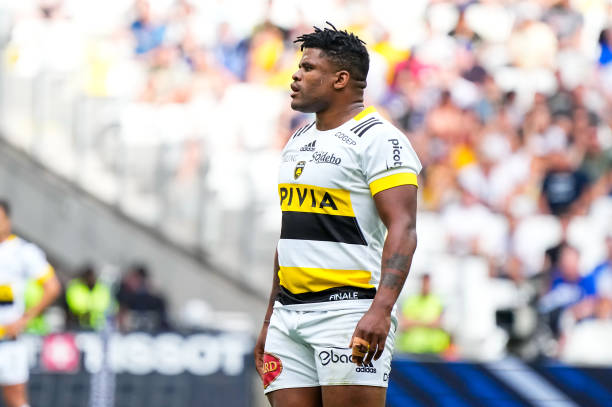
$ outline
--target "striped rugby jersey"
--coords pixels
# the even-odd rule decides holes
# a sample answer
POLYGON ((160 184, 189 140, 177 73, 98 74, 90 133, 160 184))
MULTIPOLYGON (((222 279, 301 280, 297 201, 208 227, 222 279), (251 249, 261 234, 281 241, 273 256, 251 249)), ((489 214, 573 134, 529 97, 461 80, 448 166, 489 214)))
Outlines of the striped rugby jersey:
POLYGON ((400 185, 417 185, 417 176, 421 169, 421 163, 405 135, 383 118, 371 106, 338 128, 319 132, 313 122, 296 131, 282 152, 278 186, 282 216, 281 236, 277 248, 278 252, 280 289, 276 305, 303 310, 362 308, 369 305, 374 297, 380 278, 382 250, 387 231, 378 214, 373 198, 376 193, 400 185))

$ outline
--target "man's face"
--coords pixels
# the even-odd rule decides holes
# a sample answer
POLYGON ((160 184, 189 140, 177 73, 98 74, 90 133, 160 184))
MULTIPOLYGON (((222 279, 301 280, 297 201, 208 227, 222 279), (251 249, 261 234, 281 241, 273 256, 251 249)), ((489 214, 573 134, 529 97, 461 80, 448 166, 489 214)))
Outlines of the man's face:
POLYGON ((292 76, 293 81, 291 85, 292 92, 291 95, 292 100, 291 105, 292 109, 302 112, 309 113, 315 113, 326 109, 330 104, 334 89, 333 84, 337 77, 337 71, 329 60, 320 49, 314 48, 305 48, 297 70, 292 76))
POLYGON ((9 218, 2 207, 0 207, 0 237, 3 236, 9 235, 11 232, 11 223, 9 218))
POLYGON ((580 256, 579 252, 572 248, 567 247, 562 250, 560 257, 560 270, 566 280, 571 281, 577 281, 580 277, 580 256))

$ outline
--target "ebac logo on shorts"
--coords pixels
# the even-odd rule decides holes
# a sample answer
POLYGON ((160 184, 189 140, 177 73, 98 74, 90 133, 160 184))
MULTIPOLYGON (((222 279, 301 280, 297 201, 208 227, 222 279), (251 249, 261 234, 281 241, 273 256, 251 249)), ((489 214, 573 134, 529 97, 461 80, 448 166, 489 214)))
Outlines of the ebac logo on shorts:
POLYGON ((263 381, 264 389, 268 387, 281 373, 283 368, 282 363, 280 359, 273 355, 268 353, 264 353, 263 364, 263 381))
MULTIPOLYGON (((343 364, 354 363, 352 355, 343 354, 339 354, 332 349, 328 351, 322 351, 319 353, 319 357, 323 366, 326 366, 331 363, 334 364, 338 363, 343 364)), ((356 367, 356 372, 371 373, 376 373, 376 369, 371 362, 356 367)))

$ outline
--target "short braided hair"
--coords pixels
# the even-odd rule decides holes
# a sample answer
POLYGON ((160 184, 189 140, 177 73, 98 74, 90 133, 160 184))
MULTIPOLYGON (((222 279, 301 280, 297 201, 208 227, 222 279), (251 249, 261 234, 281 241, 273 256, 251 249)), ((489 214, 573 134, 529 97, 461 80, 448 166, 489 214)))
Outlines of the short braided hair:
POLYGON ((339 30, 330 22, 326 22, 331 28, 326 27, 323 29, 314 26, 314 32, 297 37, 294 43, 301 43, 301 51, 305 48, 316 48, 322 50, 327 57, 340 69, 348 71, 355 80, 362 81, 366 80, 369 69, 369 55, 365 46, 365 42, 360 39, 354 34, 339 30))

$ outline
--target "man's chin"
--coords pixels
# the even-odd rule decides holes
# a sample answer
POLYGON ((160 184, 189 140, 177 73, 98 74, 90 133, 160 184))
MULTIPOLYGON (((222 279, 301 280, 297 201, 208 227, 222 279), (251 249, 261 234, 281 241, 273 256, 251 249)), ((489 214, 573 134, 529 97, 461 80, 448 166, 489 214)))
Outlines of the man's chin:
POLYGON ((291 100, 291 108, 296 111, 298 111, 304 113, 313 113, 316 111, 310 106, 302 104, 295 100, 291 100))

